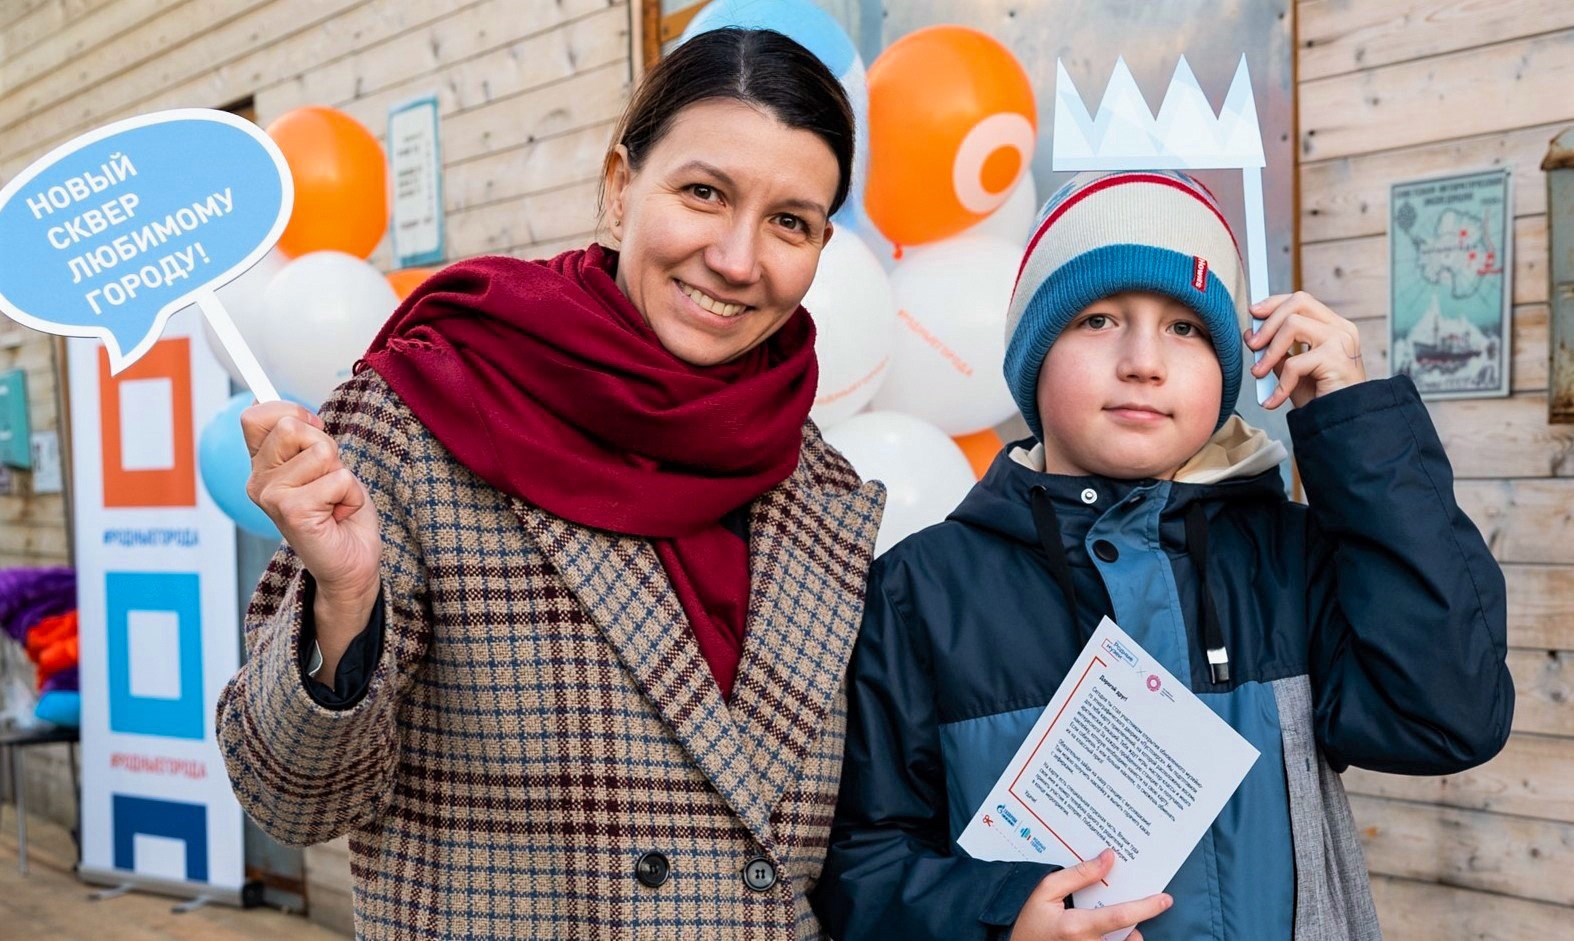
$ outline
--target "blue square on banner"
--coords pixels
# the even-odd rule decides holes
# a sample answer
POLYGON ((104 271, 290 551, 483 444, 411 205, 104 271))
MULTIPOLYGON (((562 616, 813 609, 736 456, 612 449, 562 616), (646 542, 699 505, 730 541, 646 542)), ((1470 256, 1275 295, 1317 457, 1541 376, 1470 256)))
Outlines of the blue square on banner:
POLYGON ((119 870, 136 871, 169 879, 206 882, 208 878, 208 861, 206 807, 197 804, 113 794, 112 801, 114 867, 119 870), (178 860, 182 848, 184 857, 183 876, 168 868, 171 860, 178 860), (142 837, 141 850, 149 856, 139 860, 138 836, 142 837))
POLYGON ((143 573, 111 572, 106 575, 109 687, 109 725, 116 732, 201 740, 205 737, 207 713, 203 692, 200 579, 195 573, 143 573))

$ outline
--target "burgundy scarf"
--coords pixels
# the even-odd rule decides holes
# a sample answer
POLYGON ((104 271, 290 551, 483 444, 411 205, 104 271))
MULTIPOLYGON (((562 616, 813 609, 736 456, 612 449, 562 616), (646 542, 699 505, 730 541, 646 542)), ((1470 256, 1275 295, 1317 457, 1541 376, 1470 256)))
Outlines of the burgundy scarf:
POLYGON ((574 523, 652 540, 723 695, 729 696, 743 645, 749 586, 748 546, 720 521, 787 478, 797 465, 801 436, 817 383, 813 322, 801 307, 770 339, 727 364, 694 367, 668 353, 614 280, 618 255, 596 244, 544 262, 489 256, 457 263, 433 276, 401 303, 361 362, 375 370, 457 460, 498 489, 574 523))

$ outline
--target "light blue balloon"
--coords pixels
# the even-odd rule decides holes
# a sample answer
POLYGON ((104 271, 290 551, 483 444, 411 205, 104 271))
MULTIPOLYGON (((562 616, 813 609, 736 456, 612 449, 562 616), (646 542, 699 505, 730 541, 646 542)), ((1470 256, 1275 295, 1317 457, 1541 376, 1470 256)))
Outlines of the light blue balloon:
POLYGON ((41 721, 64 727, 79 727, 81 707, 80 693, 76 691, 53 690, 42 694, 35 708, 35 716, 41 721))
POLYGON ((791 38, 812 52, 836 77, 845 74, 858 56, 856 48, 846 33, 832 17, 807 0, 712 0, 692 19, 679 40, 680 45, 700 33, 726 27, 775 30, 791 38))
POLYGON ((281 152, 260 128, 234 115, 202 109, 182 109, 143 115, 103 127, 68 142, 22 171, 0 190, 0 311, 29 327, 60 335, 103 338, 113 371, 118 372, 152 346, 170 316, 202 295, 242 274, 267 253, 282 232, 293 206, 293 184, 281 152))
POLYGON ((216 505, 237 525, 255 535, 277 540, 282 538, 272 521, 246 494, 246 483, 251 471, 251 462, 240 424, 240 414, 253 403, 253 396, 248 392, 234 395, 224 408, 202 429, 198 450, 199 470, 204 486, 216 505))
POLYGON ((839 76, 854 114, 856 142, 855 158, 847 197, 842 207, 833 219, 839 226, 852 220, 852 216, 863 212, 863 199, 866 186, 869 157, 869 103, 866 73, 861 59, 857 59, 847 73, 839 76))

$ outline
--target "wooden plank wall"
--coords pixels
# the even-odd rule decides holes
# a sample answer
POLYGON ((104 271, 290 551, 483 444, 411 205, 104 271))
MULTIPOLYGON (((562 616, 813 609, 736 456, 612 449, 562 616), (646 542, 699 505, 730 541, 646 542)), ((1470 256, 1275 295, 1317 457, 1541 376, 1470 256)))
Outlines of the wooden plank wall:
MULTIPOLYGON (((630 0, 83 0, 9 0, 0 6, 0 183, 77 133, 134 114, 177 106, 225 107, 251 98, 259 124, 265 124, 293 107, 318 104, 342 109, 383 137, 389 105, 435 92, 439 101, 448 259, 495 252, 534 258, 589 241, 596 226, 594 203, 601 158, 615 121, 629 95, 632 68, 630 0)), ((0 495, 0 566, 67 562, 64 506, 60 497, 29 497, 0 495)), ((0 369, 27 367, 34 427, 55 427, 57 374, 48 340, 0 319, 0 369)), ((348 867, 342 840, 310 853, 309 890, 319 897, 322 919, 348 931, 348 867)), ((32 761, 39 809, 47 795, 64 793, 64 764, 32 761)), ((392 266, 387 238, 370 260, 384 271, 392 266)))
POLYGON ((1360 323, 1369 370, 1387 376, 1387 224, 1389 183, 1435 173, 1499 166, 1512 168, 1514 197, 1512 397, 1434 403, 1431 407, 1458 475, 1457 491, 1506 569, 1510 595, 1510 664, 1519 694, 1513 737, 1499 758, 1468 773, 1439 778, 1408 778, 1353 771, 1346 775, 1387 937, 1395 940, 1567 937, 1574 909, 1574 686, 1574 461, 1574 427, 1546 423, 1548 288, 1546 190, 1539 164, 1551 136, 1574 121, 1574 5, 1561 0, 1300 0, 1298 14, 1301 270, 1304 287, 1360 323))

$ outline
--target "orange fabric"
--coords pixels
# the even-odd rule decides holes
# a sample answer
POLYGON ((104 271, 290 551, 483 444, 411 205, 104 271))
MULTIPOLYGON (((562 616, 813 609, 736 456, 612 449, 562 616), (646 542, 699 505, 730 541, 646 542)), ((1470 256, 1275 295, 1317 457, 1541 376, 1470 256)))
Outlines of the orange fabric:
POLYGON ((76 610, 65 613, 40 619, 28 632, 26 648, 29 658, 37 662, 42 650, 66 638, 75 638, 78 633, 78 616, 76 610))
POLYGON ((38 659, 39 679, 41 684, 47 676, 64 669, 78 665, 79 645, 78 638, 72 636, 43 649, 38 659))

